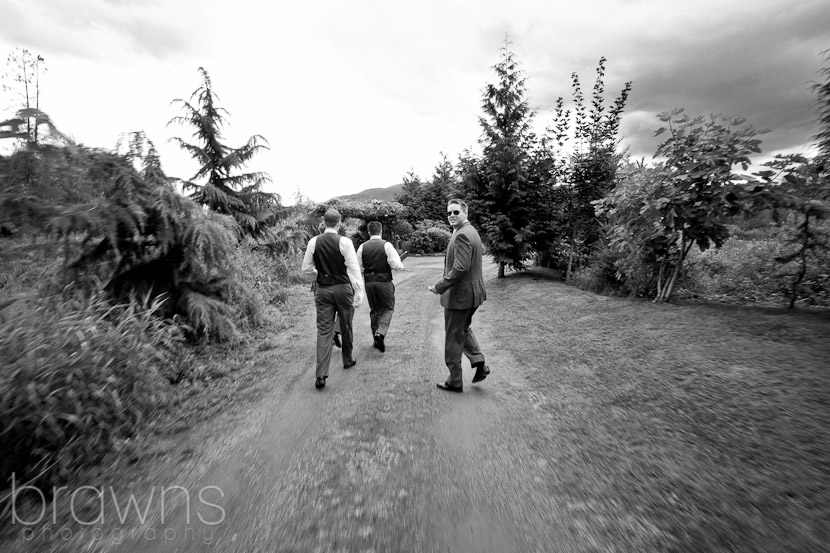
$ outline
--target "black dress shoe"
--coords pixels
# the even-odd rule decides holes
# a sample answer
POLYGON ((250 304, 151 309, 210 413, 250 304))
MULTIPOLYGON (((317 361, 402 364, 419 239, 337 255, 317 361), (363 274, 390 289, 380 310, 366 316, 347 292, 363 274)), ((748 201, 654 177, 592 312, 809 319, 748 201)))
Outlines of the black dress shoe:
POLYGON ((445 383, 437 383, 437 387, 443 390, 459 393, 463 391, 463 386, 454 386, 447 384, 449 383, 443 382, 445 383))
POLYGON ((325 387, 326 383, 325 378, 321 377, 316 377, 315 387, 318 389, 325 387))
POLYGON ((373 347, 377 349, 382 352, 385 352, 384 336, 376 333, 373 337, 373 347))
POLYGON ((341 348, 342 346, 341 342, 340 333, 336 332, 334 334, 333 342, 336 347, 341 348))
POLYGON ((356 365, 357 362, 355 358, 352 358, 352 360, 350 362, 344 363, 343 369, 348 369, 356 365))
POLYGON ((484 380, 490 373, 490 371, 486 364, 480 364, 477 368, 474 376, 472 380, 473 383, 479 382, 484 380))

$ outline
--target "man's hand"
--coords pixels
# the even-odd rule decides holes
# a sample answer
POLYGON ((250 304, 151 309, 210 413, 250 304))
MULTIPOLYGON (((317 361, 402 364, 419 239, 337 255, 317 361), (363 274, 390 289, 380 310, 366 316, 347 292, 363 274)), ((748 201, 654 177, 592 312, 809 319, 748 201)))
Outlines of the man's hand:
POLYGON ((429 291, 435 294, 438 294, 437 290, 436 290, 434 285, 432 285, 428 287, 428 289, 429 291))

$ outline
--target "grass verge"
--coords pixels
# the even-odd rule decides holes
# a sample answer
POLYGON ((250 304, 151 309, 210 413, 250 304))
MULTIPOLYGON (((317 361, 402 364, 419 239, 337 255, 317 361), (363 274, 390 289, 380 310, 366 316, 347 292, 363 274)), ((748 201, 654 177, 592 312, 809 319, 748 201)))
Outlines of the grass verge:
POLYGON ((830 335, 830 314, 724 305, 662 305, 577 293, 542 278, 545 273, 536 270, 500 281, 488 295, 505 306, 502 342, 525 367, 545 399, 544 406, 552 415, 553 428, 535 438, 539 451, 557 451, 548 483, 550 493, 586 507, 594 524, 613 543, 637 543, 646 550, 675 551, 819 552, 830 542, 826 521, 830 515, 830 335))

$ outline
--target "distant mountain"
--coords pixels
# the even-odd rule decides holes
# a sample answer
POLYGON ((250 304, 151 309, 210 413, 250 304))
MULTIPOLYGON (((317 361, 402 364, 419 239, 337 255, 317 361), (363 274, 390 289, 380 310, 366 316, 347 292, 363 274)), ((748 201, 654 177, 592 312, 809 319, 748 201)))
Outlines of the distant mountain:
POLYGON ((375 199, 383 201, 394 201, 395 197, 402 189, 403 184, 397 184, 392 186, 384 188, 373 188, 364 190, 354 194, 337 196, 336 198, 344 200, 364 200, 375 199))

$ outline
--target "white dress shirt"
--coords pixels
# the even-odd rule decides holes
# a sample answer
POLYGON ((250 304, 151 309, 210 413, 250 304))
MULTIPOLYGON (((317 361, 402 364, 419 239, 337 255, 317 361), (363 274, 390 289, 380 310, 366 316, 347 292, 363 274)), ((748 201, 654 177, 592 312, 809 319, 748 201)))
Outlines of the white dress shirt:
MULTIPOLYGON (((353 243, 350 239, 341 236, 339 242, 339 249, 344 258, 348 276, 354 291, 353 307, 357 307, 361 305, 363 301, 365 287, 363 283, 362 271, 359 265, 357 256, 354 249, 353 243)), ((315 266, 313 256, 315 252, 317 237, 315 236, 309 240, 302 264, 302 270, 304 274, 316 277, 318 272, 315 266)), ((338 234, 336 229, 330 228, 326 228, 325 233, 331 233, 338 234)))
MULTIPOLYGON (((387 241, 384 246, 384 250, 386 254, 387 262, 392 269, 399 270, 404 270, 404 266, 396 250, 392 244, 387 241)), ((363 249, 363 243, 358 249, 356 254, 360 268, 361 274, 364 268, 363 265, 362 255, 363 249)), ((381 235, 371 235, 369 240, 382 240, 381 235)))

